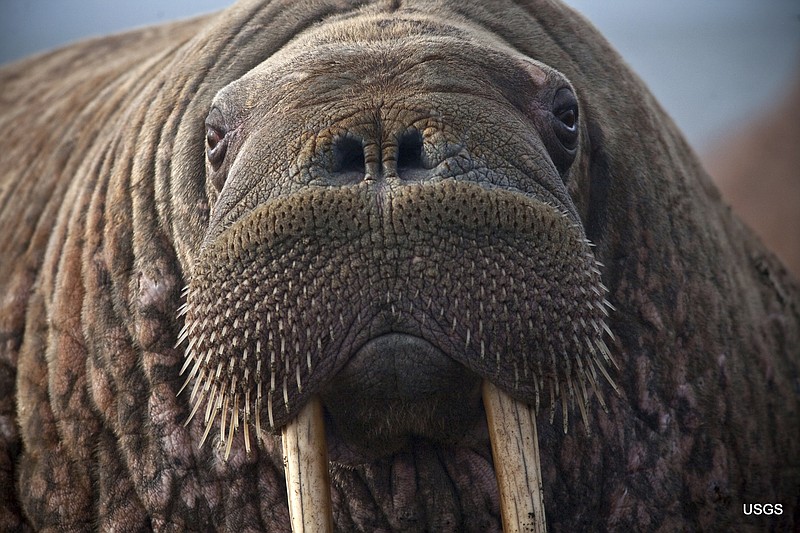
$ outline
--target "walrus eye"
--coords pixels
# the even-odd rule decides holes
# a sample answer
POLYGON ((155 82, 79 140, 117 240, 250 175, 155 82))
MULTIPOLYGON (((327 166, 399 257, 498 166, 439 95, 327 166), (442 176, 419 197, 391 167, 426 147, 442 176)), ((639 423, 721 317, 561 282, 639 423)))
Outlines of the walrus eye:
POLYGON ((576 109, 571 108, 563 111, 559 114, 558 118, 566 128, 569 131, 575 131, 577 122, 577 113, 576 109))
POLYGON ((207 124, 206 136, 207 152, 208 160, 215 169, 221 164, 224 159, 227 144, 226 140, 225 133, 222 129, 207 124))
POLYGON ((555 92, 548 115, 550 131, 543 131, 543 139, 550 156, 559 173, 564 177, 576 157, 580 131, 578 103, 575 95, 569 87, 562 87, 555 92))
POLYGON ((555 119, 553 123, 554 132, 559 141, 566 150, 571 151, 577 149, 578 135, 578 105, 574 93, 568 88, 565 87, 558 90, 554 96, 553 105, 553 115, 555 119))

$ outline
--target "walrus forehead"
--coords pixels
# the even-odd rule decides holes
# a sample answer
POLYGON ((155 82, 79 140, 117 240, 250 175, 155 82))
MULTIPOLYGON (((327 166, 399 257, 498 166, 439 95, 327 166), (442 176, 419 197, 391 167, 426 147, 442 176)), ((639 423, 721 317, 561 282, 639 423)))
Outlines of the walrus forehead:
POLYGON ((421 93, 441 93, 471 95, 498 102, 526 111, 536 99, 537 94, 547 83, 569 85, 568 81, 555 69, 520 53, 489 34, 468 26, 458 26, 428 19, 401 18, 378 15, 320 25, 296 38, 245 75, 220 91, 213 104, 232 113, 274 109, 289 110, 327 104, 341 95, 353 96, 352 87, 356 83, 362 94, 371 90, 376 96, 402 98, 421 93))

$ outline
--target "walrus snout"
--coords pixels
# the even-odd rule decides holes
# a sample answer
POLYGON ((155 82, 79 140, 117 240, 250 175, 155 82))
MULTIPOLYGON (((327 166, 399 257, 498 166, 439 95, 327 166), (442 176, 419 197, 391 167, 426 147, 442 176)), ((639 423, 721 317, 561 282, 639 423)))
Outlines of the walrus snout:
POLYGON ((200 255, 189 286, 186 305, 187 383, 194 382, 190 395, 196 412, 202 404, 207 429, 213 424, 215 414, 244 408, 244 418, 254 422, 257 434, 263 419, 275 431, 285 425, 311 397, 331 383, 360 347, 378 335, 398 331, 426 339, 469 370, 529 404, 560 402, 565 428, 570 397, 586 421, 585 404, 610 360, 605 342, 607 305, 598 267, 581 229, 555 207, 515 192, 453 180, 409 184, 386 191, 379 182, 362 182, 354 186, 313 188, 265 203, 215 238, 200 255))
POLYGON ((480 378, 427 341, 419 337, 401 333, 389 333, 370 340, 361 347, 321 394, 328 417, 329 446, 332 460, 350 462, 391 454, 404 447, 414 438, 424 438, 436 442, 455 443, 482 420, 480 405, 480 378))

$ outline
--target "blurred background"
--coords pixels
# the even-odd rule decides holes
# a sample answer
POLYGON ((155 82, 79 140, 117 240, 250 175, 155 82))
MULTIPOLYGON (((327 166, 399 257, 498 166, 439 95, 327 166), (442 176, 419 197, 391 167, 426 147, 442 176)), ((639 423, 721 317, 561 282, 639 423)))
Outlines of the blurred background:
MULTIPOLYGON (((730 203, 778 254, 800 275, 800 0, 673 0, 666 2, 635 0, 568 0, 569 4, 593 22, 642 78, 688 138, 730 203)), ((103 0, 2 0, 3 16, 0 20, 0 64, 81 39, 216 10, 233 2, 224 0, 139 0, 135 2, 110 2, 103 0)))

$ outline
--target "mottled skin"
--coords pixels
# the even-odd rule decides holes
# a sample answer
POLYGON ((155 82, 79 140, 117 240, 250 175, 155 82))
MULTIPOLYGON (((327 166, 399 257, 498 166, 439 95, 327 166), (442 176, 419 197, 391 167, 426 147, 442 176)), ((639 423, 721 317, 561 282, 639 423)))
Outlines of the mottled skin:
MULTIPOLYGON (((387 121, 384 110, 398 109, 395 127, 409 127, 413 109, 439 110, 439 140, 425 140, 455 171, 445 179, 432 168, 407 181, 452 188, 451 198, 462 199, 466 181, 486 194, 511 195, 527 207, 555 203, 592 243, 613 310, 608 322, 616 337, 609 345, 619 368, 611 373, 621 393, 598 381, 608 409, 590 400, 589 435, 574 419, 567 434, 541 410, 538 426, 548 525, 553 530, 792 530, 800 518, 800 286, 725 206, 674 125, 601 37, 576 14, 552 2, 369 2, 241 2, 222 15, 80 44, 0 70, 0 121, 6 142, 0 153, 0 341, 0 529, 85 530, 289 530, 279 442, 266 428, 248 455, 238 439, 226 460, 215 436, 201 448, 202 415, 184 427, 192 405, 182 386, 183 347, 174 347, 184 318, 176 318, 182 288, 202 271, 212 245, 251 223, 250 212, 269 217, 270 200, 309 198, 284 213, 315 205, 313 187, 334 198, 362 198, 363 179, 340 171, 315 177, 313 160, 334 153, 330 147, 305 145, 339 114, 353 117, 347 130, 370 140, 370 128, 387 121), (556 78, 573 88, 580 106, 579 144, 573 157, 560 153, 538 111, 523 112, 556 78), (246 118, 230 167, 221 175, 205 158, 206 117, 221 102, 246 118), (291 89, 269 85, 269 59, 329 42, 330 63, 309 61, 291 89), (426 64, 430 56, 440 60, 404 94, 396 64, 426 64), (335 97, 327 101, 319 89, 306 117, 291 98, 328 82, 335 97), (744 517, 741 503, 782 503, 781 516, 744 517), (253 126, 276 109, 300 110, 279 120, 253 126), (463 99, 437 96, 466 79, 463 99), (462 160, 443 149, 456 139, 463 141, 462 160), (359 47, 375 52, 360 65, 359 47), (462 172, 464 161, 476 164, 477 173, 462 172), (476 70, 466 73, 464 58, 472 58, 476 70), (368 66, 381 83, 369 86, 368 66), (334 78, 362 71, 356 80, 334 78), (384 53, 386 65, 369 63, 384 53)), ((427 439, 358 467, 332 465, 334 517, 339 531, 492 531, 500 527, 489 447, 479 428, 456 444, 427 439)), ((423 190, 394 182, 387 162, 373 177, 399 197, 423 190)), ((514 393, 499 367, 496 374, 475 372, 514 393)), ((308 387, 332 386, 326 369, 308 387)), ((515 361, 509 334, 501 361, 515 361)), ((445 310, 457 305, 445 297, 435 303, 445 310)), ((498 215, 480 219, 501 228, 498 215)), ((288 280, 299 279, 300 268, 287 271, 288 280)), ((544 237, 531 248, 562 239, 544 237)), ((315 367, 334 368, 335 357, 315 367)))

